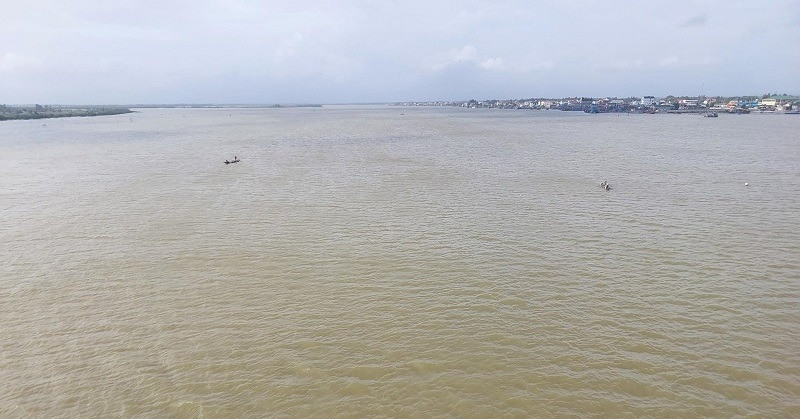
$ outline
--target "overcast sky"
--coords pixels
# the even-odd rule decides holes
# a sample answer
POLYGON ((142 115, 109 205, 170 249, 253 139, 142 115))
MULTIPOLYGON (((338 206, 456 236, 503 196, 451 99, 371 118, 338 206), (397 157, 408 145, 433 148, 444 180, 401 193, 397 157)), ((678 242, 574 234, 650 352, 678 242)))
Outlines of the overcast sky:
POLYGON ((340 0, 336 1, 172 0, 31 0, 21 1, 3 0, 0 9, 0 103, 323 103, 576 96, 727 95, 800 92, 800 0, 703 1, 699 0, 517 1, 444 1, 340 0))

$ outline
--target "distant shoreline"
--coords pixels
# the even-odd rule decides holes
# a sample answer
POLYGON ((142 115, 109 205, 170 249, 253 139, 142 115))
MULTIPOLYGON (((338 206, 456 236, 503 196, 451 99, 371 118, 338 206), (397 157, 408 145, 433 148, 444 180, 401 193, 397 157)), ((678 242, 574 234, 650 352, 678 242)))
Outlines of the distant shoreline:
POLYGON ((114 115, 125 114, 135 112, 128 108, 114 107, 55 107, 37 105, 33 107, 22 107, 0 106, 0 121, 17 120, 29 120, 59 118, 74 117, 84 117, 114 115))
POLYGON ((293 108, 320 108, 324 106, 321 104, 304 104, 301 103, 297 104, 142 104, 126 105, 131 108, 167 108, 208 109, 227 109, 232 108, 255 109, 293 108))

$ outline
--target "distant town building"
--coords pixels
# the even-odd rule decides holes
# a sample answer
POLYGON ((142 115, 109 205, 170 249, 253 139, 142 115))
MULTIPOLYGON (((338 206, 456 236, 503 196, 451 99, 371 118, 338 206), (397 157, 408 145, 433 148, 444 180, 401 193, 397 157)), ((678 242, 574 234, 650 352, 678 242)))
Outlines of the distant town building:
MULTIPOLYGON (((658 99, 653 96, 644 96, 640 99, 632 97, 625 98, 611 97, 593 98, 587 97, 509 99, 500 99, 457 101, 439 101, 405 102, 396 104, 403 106, 456 106, 470 108, 525 109, 557 109, 563 111, 581 111, 589 113, 661 113, 701 113, 708 109, 720 112, 747 113, 753 110, 781 113, 800 113, 800 97, 788 95, 774 95, 766 94, 760 99, 754 96, 732 97, 670 97, 658 99)), ((7 119, 10 112, 0 105, 0 120, 7 119)), ((46 112, 48 107, 44 111, 30 108, 30 112, 46 112)))
POLYGON ((554 106, 554 102, 553 101, 545 100, 540 100, 537 105, 538 106, 544 109, 549 109, 553 107, 554 106))
POLYGON ((762 108, 775 108, 779 101, 775 98, 764 98, 759 101, 759 107, 762 108))

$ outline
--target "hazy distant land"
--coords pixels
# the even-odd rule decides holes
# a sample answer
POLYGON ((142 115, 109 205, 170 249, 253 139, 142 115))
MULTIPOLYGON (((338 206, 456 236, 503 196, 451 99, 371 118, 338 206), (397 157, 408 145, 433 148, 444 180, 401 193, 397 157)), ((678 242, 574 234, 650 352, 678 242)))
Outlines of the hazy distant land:
MULTIPOLYGON (((488 100, 432 101, 350 103, 354 105, 434 106, 448 106, 470 108, 531 109, 545 110, 582 111, 589 113, 621 112, 630 113, 695 113, 722 112, 740 114, 754 112, 772 112, 792 114, 800 114, 800 96, 774 93, 761 96, 735 96, 731 97, 715 96, 674 96, 658 97, 650 96, 619 98, 615 97, 594 98, 586 97, 544 98, 488 100)), ((47 105, 12 106, 0 105, 0 120, 14 120, 127 114, 138 108, 283 108, 322 107, 322 104, 309 103, 263 104, 201 103, 197 104, 183 103, 169 104, 86 105, 81 106, 47 105)))
POLYGON ((12 106, 0 105, 0 121, 7 120, 18 120, 39 119, 69 117, 79 117, 124 114, 134 112, 128 108, 113 106, 44 106, 40 105, 28 106, 12 106))
POLYGON ((123 105, 108 105, 104 106, 90 105, 81 106, 37 105, 28 106, 16 106, 0 105, 0 121, 9 120, 19 120, 73 117, 112 115, 131 113, 137 108, 285 108, 308 107, 322 107, 322 104, 145 104, 123 105))
POLYGON ((309 107, 322 107, 322 104, 305 103, 275 104, 224 104, 202 103, 200 104, 145 104, 125 105, 131 108, 286 108, 309 107))

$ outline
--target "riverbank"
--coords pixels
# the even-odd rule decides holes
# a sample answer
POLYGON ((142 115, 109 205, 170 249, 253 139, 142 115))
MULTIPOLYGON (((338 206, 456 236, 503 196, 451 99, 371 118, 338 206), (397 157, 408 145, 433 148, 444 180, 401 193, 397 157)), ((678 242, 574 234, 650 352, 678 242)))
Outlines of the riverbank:
POLYGON ((11 120, 19 120, 42 119, 70 117, 81 117, 111 115, 125 114, 135 112, 127 108, 117 107, 57 107, 36 105, 32 107, 16 107, 0 105, 0 121, 11 120))

